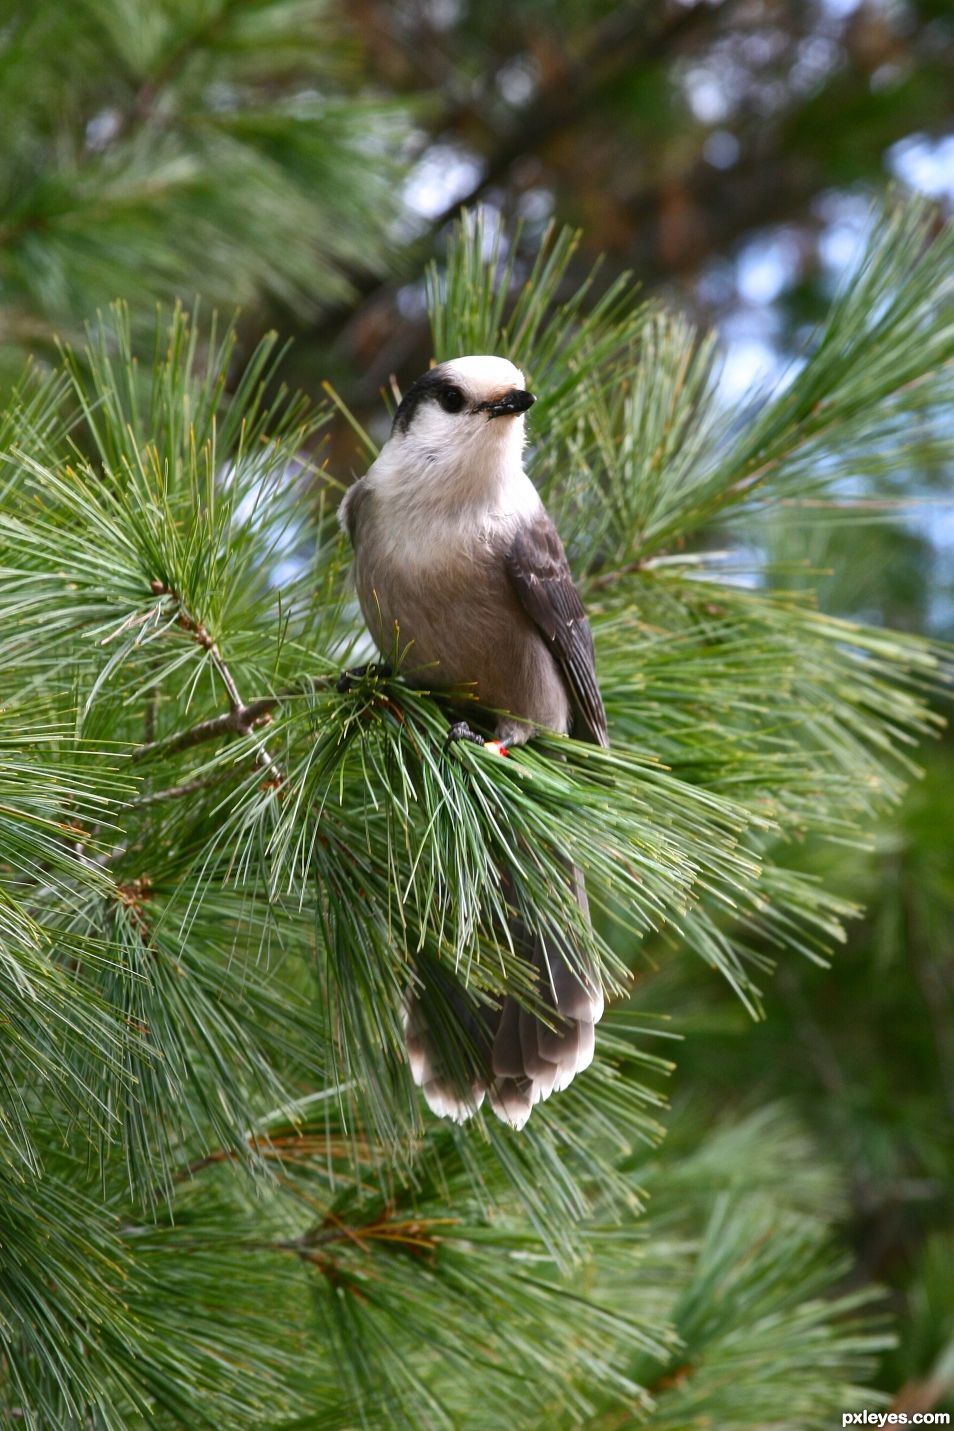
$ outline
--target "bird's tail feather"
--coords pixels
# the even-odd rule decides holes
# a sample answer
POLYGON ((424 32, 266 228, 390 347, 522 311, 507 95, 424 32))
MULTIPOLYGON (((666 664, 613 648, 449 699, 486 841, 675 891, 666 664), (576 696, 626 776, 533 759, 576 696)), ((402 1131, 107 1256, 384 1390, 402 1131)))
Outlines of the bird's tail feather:
MULTIPOLYGON (((479 1006, 457 978, 431 960, 406 1006, 406 1043, 413 1076, 434 1113, 461 1122, 476 1112, 487 1095, 495 1115, 516 1128, 522 1128, 536 1103, 563 1089, 593 1061, 596 1025, 603 1013, 603 993, 597 973, 576 955, 566 933, 533 931, 519 914, 511 916, 509 936, 517 953, 527 962, 537 990, 533 1008, 507 993, 497 1007, 479 1006)), ((575 898, 588 923, 588 906, 582 872, 568 862, 567 870, 575 898)), ((502 874, 505 890, 511 881, 502 874)))

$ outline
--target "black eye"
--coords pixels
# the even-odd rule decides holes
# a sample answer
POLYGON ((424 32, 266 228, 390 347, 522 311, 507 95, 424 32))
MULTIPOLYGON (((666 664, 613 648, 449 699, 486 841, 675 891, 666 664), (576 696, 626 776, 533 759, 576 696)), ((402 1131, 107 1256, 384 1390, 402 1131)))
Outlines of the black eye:
POLYGON ((463 394, 457 387, 449 386, 440 390, 438 394, 438 402, 444 411, 451 414, 459 413, 465 405, 465 399, 463 394))

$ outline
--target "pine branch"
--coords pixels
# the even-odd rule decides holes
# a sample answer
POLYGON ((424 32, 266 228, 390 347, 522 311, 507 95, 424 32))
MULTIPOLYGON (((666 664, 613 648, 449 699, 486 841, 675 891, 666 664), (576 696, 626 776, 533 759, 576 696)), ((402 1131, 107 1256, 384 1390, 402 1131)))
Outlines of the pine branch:
POLYGON ((693 40, 719 18, 724 20, 735 8, 731 0, 721 0, 717 6, 697 2, 669 15, 660 23, 650 10, 621 7, 601 22, 574 61, 572 73, 558 73, 526 109, 520 113, 511 131, 497 138, 483 164, 480 177, 465 196, 454 201, 430 224, 435 235, 476 205, 491 188, 503 181, 516 159, 543 148, 579 123, 581 115, 592 113, 594 101, 611 91, 616 83, 639 66, 649 66, 660 57, 674 54, 686 40, 693 40))
MULTIPOLYGON (((428 223, 426 232, 417 238, 404 259, 409 273, 415 261, 425 262, 437 239, 452 223, 478 207, 485 196, 504 180, 517 159, 543 149, 578 124, 581 115, 590 114, 603 96, 611 93, 616 83, 640 65, 651 65, 660 57, 677 51, 734 8, 733 0, 722 0, 715 6, 698 3, 687 6, 660 23, 648 22, 648 11, 621 6, 596 25, 578 51, 570 70, 557 72, 506 132, 491 135, 478 178, 465 195, 457 198, 428 223)), ((314 330, 318 341, 327 346, 339 338, 344 324, 353 325, 363 312, 371 312, 394 288, 393 276, 385 284, 372 274, 354 275, 350 302, 332 306, 314 330)), ((437 117, 430 128, 435 136, 451 132, 464 121, 470 130, 475 122, 483 124, 484 105, 469 98, 466 114, 458 107, 437 117)), ((472 351, 464 346, 458 352, 472 351)))
POLYGON ((379 271, 385 265, 403 162, 400 148, 408 123, 403 106, 378 100, 363 90, 339 28, 321 0, 221 0, 196 15, 193 7, 160 5, 146 25, 139 9, 120 0, 105 21, 95 6, 27 8, 19 4, 4 35, 0 103, 19 120, 0 161, 0 188, 7 198, 0 236, 7 278, 7 305, 23 319, 8 326, 0 360, 7 370, 20 343, 52 347, 53 329, 76 333, 77 320, 125 293, 142 297, 135 318, 137 340, 148 336, 153 302, 197 293, 228 308, 269 298, 315 311, 350 291, 349 272, 379 271))
MULTIPOLYGON (((820 611, 764 545, 733 553, 699 550, 723 516, 817 493, 815 457, 855 461, 874 420, 884 468, 904 460, 899 435, 909 413, 932 413, 952 338, 936 283, 949 241, 900 268, 922 220, 906 214, 887 224, 796 383, 731 431, 712 396, 712 352, 682 325, 636 305, 627 283, 563 294, 574 237, 551 233, 521 290, 487 221, 466 225, 430 290, 437 350, 505 351, 518 358, 544 394, 532 453, 536 478, 555 497, 591 612, 613 743, 608 751, 542 735, 504 762, 469 749, 445 757, 446 699, 373 672, 341 692, 334 681, 360 637, 344 581, 347 553, 301 459, 325 417, 273 388, 268 344, 235 376, 232 344, 176 315, 156 336, 154 370, 144 383, 130 324, 114 314, 81 355, 63 357, 82 427, 56 420, 62 382, 22 395, 4 430, 0 507, 0 640, 9 710, 0 733, 0 983, 8 1011, 0 1042, 0 1109, 15 1152, 0 1161, 0 1209, 15 1231, 9 1317, 0 1317, 0 1411, 41 1431, 92 1419, 109 1431, 215 1423, 221 1427, 464 1424, 479 1380, 489 1424, 519 1383, 529 1426, 639 1414, 662 1431, 693 1419, 747 1428, 790 1404, 793 1426, 815 1426, 864 1377, 884 1336, 860 1297, 828 1298, 844 1272, 828 1231, 846 1203, 831 1168, 783 1118, 688 1131, 681 1148, 659 1154, 667 1026, 619 1007, 606 1012, 594 1065, 518 1135, 483 1117, 463 1129, 425 1121, 403 1058, 402 1008, 410 983, 459 981, 477 1009, 510 992, 533 1008, 533 980, 505 933, 515 912, 572 937, 614 991, 637 985, 641 1009, 692 957, 715 969, 753 1013, 774 960, 825 960, 856 905, 795 855, 859 840, 912 776, 915 743, 938 726, 930 701, 951 677, 951 653, 937 643, 820 611), (595 918, 590 929, 565 886, 566 859, 585 867, 595 918), (808 1368, 831 1367, 830 1396, 810 1406, 808 1368)), ((465 1059, 463 1043, 447 1008, 449 1051, 465 1059)))
POLYGON ((160 740, 145 742, 133 751, 132 760, 139 761, 172 755, 227 734, 249 735, 256 726, 266 723, 265 719, 281 703, 282 696, 259 697, 247 704, 242 703, 233 682, 234 703, 230 710, 215 717, 211 717, 185 730, 171 733, 160 740))
POLYGON ((138 796, 130 803, 137 808, 169 800, 182 799, 221 784, 230 778, 228 772, 221 772, 217 774, 199 778, 138 796))

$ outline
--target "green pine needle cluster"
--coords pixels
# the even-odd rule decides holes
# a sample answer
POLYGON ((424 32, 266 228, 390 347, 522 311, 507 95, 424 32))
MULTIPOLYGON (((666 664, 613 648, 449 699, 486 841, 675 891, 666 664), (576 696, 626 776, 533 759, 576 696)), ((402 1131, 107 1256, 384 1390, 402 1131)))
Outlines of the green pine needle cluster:
POLYGON ((75 331, 76 316, 105 306, 119 293, 138 295, 136 322, 150 303, 198 293, 229 310, 265 297, 305 314, 346 296, 355 275, 385 268, 399 185, 399 157, 408 133, 407 113, 397 104, 366 94, 354 42, 326 0, 150 0, 77 0, 70 4, 9 0, 0 32, 0 109, 17 123, 5 125, 0 161, 0 275, 5 299, 0 338, 4 354, 47 346, 52 332, 75 331))
MULTIPOLYGON (((505 233, 469 220, 429 284, 435 357, 494 350, 519 362, 536 392, 528 467, 559 519, 593 625, 613 747, 608 751, 544 735, 505 762, 442 747, 449 714, 435 696, 371 674, 341 694, 335 680, 364 642, 334 514, 344 478, 322 464, 322 432, 343 400, 315 409, 281 387, 272 339, 237 370, 234 339, 177 311, 159 320, 151 362, 141 361, 127 314, 117 308, 50 375, 28 372, 0 423, 0 968, 5 1010, 0 1030, 0 1412, 5 1423, 47 1428, 449 1426, 590 1425, 823 1427, 859 1398, 886 1332, 861 1295, 833 1295, 843 1268, 829 1241, 840 1200, 827 1163, 781 1112, 724 1126, 702 1142, 688 1125, 656 1152, 671 1044, 662 1019, 640 1015, 640 972, 650 962, 702 958, 758 1013, 759 984, 776 959, 828 957, 854 907, 792 855, 806 841, 863 842, 875 812, 901 795, 917 741, 938 726, 929 700, 951 677, 950 653, 926 640, 827 617, 757 543, 757 517, 822 494, 834 504, 866 463, 901 464, 920 440, 937 451, 954 339, 949 293, 954 231, 933 236, 917 205, 890 211, 798 373, 747 416, 724 411, 711 344, 619 283, 564 292, 574 236, 552 233, 525 274, 505 233), (619 1001, 602 1022, 595 1066, 515 1134, 488 1118, 446 1128, 423 1110, 403 1058, 402 1001, 416 978, 440 990, 453 972, 477 1000, 534 995, 525 964, 499 933, 512 907, 573 931, 619 1001), (565 886, 566 858, 586 869, 595 927, 585 928, 565 886)), ((274 24, 300 6, 253 5, 241 23, 274 24)))

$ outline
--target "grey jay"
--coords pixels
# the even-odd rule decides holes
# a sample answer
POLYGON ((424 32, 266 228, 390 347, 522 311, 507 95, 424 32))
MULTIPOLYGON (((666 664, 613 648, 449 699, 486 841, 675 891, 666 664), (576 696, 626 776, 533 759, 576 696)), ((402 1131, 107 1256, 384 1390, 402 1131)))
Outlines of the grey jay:
MULTIPOLYGON (((495 740, 486 740, 462 720, 451 727, 447 739, 472 741, 498 754, 529 739, 541 727, 607 746, 606 718, 596 675, 592 634, 557 531, 523 466, 524 415, 535 400, 518 368, 498 356, 467 356, 435 366, 409 387, 395 414, 391 435, 367 474, 350 487, 340 507, 340 522, 352 541, 356 592, 371 635, 385 660, 396 648, 402 650, 401 676, 428 689, 467 687, 481 705, 496 714, 495 740)), ((508 994, 496 1009, 477 1011, 459 984, 439 972, 443 1002, 439 1014, 424 988, 409 998, 406 1010, 406 1045, 413 1075, 433 1112, 462 1122, 488 1097, 495 1114, 515 1127, 522 1128, 536 1102, 565 1087, 591 1060, 604 997, 596 972, 572 953, 565 939, 536 934, 515 914, 510 937, 537 975, 539 1002, 533 1012, 508 994), (465 1077, 452 1067, 446 1051, 447 1009, 477 1050, 465 1077)), ((582 873, 567 861, 567 877, 585 917, 589 918, 582 873)))

